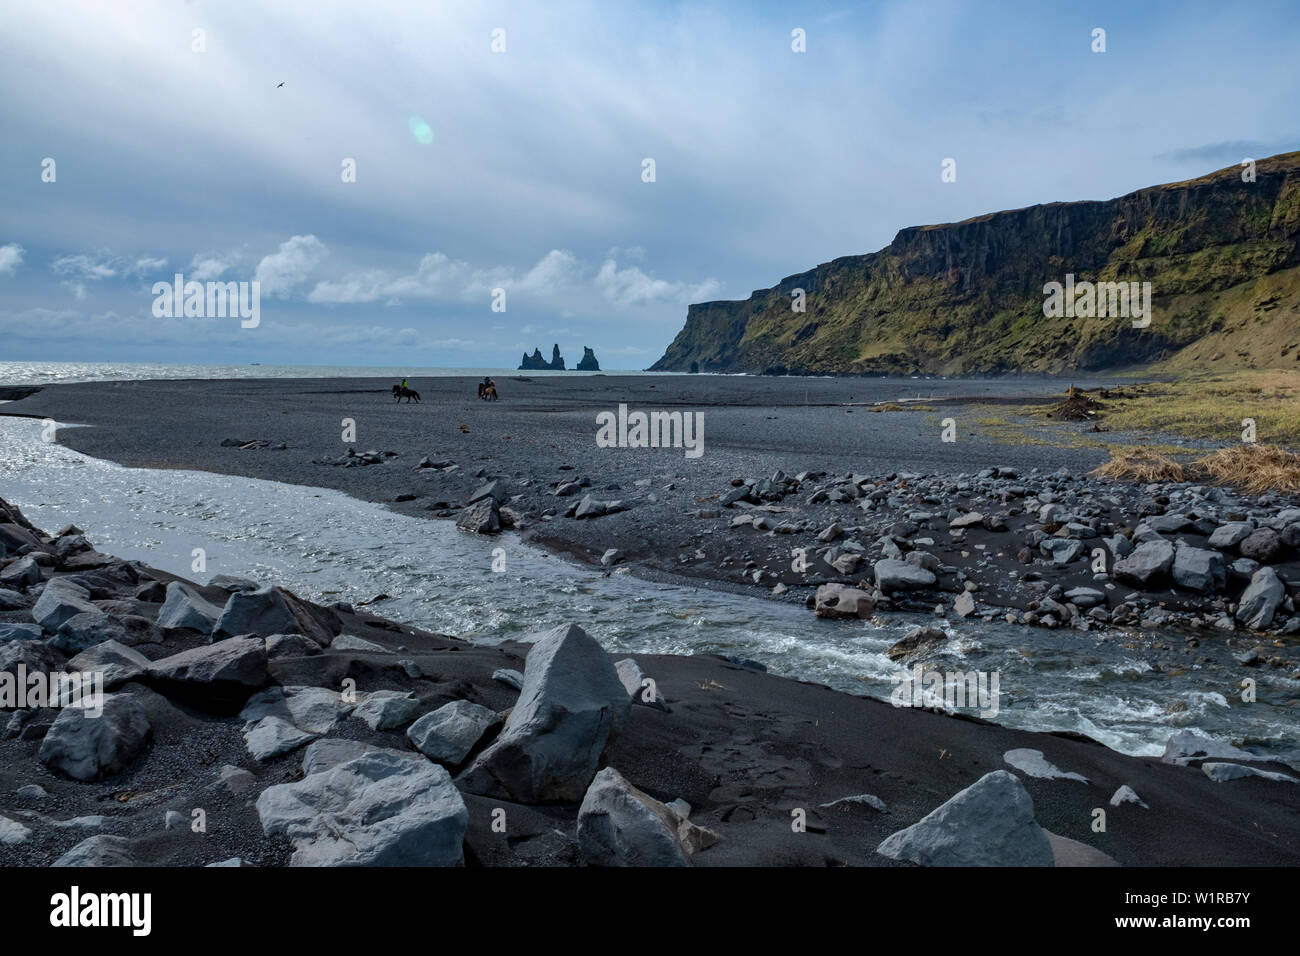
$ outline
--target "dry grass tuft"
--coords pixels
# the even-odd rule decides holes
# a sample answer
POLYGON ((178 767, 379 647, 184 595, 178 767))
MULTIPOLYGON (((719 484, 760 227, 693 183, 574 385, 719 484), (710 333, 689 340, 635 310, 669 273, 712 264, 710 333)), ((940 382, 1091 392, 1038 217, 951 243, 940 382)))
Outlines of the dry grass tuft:
POLYGON ((1300 491, 1300 457, 1279 447, 1270 445, 1240 444, 1221 449, 1196 460, 1190 468, 1216 482, 1240 487, 1251 493, 1270 491, 1291 492, 1300 491))
POLYGON ((1127 480, 1137 482, 1183 482, 1186 477, 1184 468, 1180 463, 1148 446, 1111 448, 1111 460, 1091 472, 1095 476, 1112 480, 1127 480))

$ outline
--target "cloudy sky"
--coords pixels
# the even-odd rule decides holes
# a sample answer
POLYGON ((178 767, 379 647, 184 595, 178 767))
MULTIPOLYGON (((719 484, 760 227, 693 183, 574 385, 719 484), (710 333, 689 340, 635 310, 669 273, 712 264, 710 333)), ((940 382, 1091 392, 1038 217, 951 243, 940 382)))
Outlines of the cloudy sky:
POLYGON ((558 343, 571 364, 589 344, 607 368, 644 368, 660 356, 693 302, 737 298, 834 257, 878 250, 901 228, 1056 200, 1102 199, 1300 146, 1300 6, 1290 2, 1056 3, 1027 2, 779 3, 360 2, 258 3, 235 0, 47 0, 0 4, 0 359, 514 367, 522 351, 558 343), (155 317, 152 286, 181 272, 187 280, 260 282, 261 325, 244 330, 237 319, 155 317), (956 159, 956 183, 940 181, 944 159, 956 159), (1105 53, 1093 53, 1093 29, 1105 29, 1105 53), (792 51, 793 30, 803 30, 807 52, 792 51), (505 311, 493 311, 493 289, 505 289, 505 311))

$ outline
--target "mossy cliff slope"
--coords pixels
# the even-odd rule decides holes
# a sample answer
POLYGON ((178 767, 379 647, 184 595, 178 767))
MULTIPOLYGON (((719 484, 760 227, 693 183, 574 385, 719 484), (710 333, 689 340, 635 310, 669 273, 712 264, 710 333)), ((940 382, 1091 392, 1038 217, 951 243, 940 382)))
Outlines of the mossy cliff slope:
POLYGON ((1294 367, 1300 363, 1300 151, 1257 161, 1255 182, 1243 182, 1241 166, 1233 166, 1194 180, 1145 188, 1114 200, 1047 204, 985 215, 957 223, 905 228, 880 252, 837 259, 752 294, 749 299, 690 305, 685 326, 652 370, 729 372, 904 373, 976 374, 1122 368, 1160 362, 1172 367, 1294 367), (1064 281, 1068 272, 1081 282, 1151 282, 1152 319, 1144 329, 1123 318, 1044 318, 1044 284, 1064 281), (806 312, 792 310, 792 291, 805 289, 806 312))

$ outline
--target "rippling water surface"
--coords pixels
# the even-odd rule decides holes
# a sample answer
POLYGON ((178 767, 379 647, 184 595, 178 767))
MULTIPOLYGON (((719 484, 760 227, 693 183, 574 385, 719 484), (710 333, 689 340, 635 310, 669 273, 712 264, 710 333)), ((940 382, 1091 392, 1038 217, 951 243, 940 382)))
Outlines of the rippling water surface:
MULTIPOLYGON (((604 575, 547 555, 510 534, 484 539, 458 532, 451 522, 409 518, 335 492, 197 472, 126 469, 41 440, 40 422, 0 416, 0 495, 20 505, 32 522, 49 530, 74 521, 99 549, 203 581, 215 573, 241 574, 276 583, 311 599, 361 601, 384 592, 392 597, 370 608, 392 619, 475 640, 495 641, 573 619, 613 650, 672 654, 723 653, 759 660, 774 672, 887 699, 902 669, 883 653, 917 618, 892 617, 887 625, 822 621, 802 607, 701 589, 647 583, 627 574, 604 575), (192 571, 195 548, 206 551, 206 573, 192 571)), ((1297 761, 1300 685, 1270 668, 1251 672, 1260 682, 1259 703, 1243 705, 1233 684, 1240 671, 1187 668, 1181 675, 1157 674, 1140 636, 1131 646, 1096 635, 959 621, 949 651, 933 665, 950 670, 999 672, 1000 709, 996 722, 1027 729, 1079 731, 1125 753, 1159 754, 1171 733, 1189 726, 1297 761)), ((1206 640, 1196 653, 1230 658, 1206 640)), ((1181 646, 1181 636, 1164 634, 1164 639, 1181 646)))

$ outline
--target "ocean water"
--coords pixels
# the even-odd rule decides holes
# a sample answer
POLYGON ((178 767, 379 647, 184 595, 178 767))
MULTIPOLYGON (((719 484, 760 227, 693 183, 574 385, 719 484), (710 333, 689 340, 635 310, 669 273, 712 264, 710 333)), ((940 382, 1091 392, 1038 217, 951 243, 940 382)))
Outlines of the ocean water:
MULTIPOLYGON (((519 373, 515 368, 411 368, 372 366, 211 365, 102 362, 64 362, 0 361, 0 386, 37 385, 94 381, 181 379, 273 378, 401 378, 506 376, 519 373)), ((603 369, 599 372, 559 371, 527 371, 528 376, 574 376, 608 374, 626 375, 661 374, 636 371, 603 369)))
MULTIPOLYGON (((575 620, 612 651, 683 654, 717 653, 750 658, 781 674, 887 700, 904 670, 883 653, 915 622, 936 623, 934 618, 891 616, 885 623, 820 621, 803 607, 699 588, 664 585, 578 567, 507 534, 487 539, 461 533, 449 522, 406 517, 337 492, 199 472, 128 469, 42 440, 40 421, 0 416, 0 496, 20 505, 31 521, 49 530, 75 522, 100 549, 205 582, 215 572, 246 575, 285 587, 309 599, 359 601, 388 594, 369 609, 393 619, 477 641, 495 641, 575 620), (205 570, 194 570, 196 548, 205 556, 205 570)), ((945 653, 928 667, 999 674, 998 723, 1026 729, 1078 731, 1129 754, 1158 755, 1171 734, 1190 726, 1300 765, 1300 683, 1268 668, 1253 672, 1260 684, 1258 703, 1240 703, 1232 667, 1218 673, 1188 665, 1181 674, 1157 673, 1143 637, 1103 641, 1099 635, 956 621, 945 653)), ((1207 654, 1226 653, 1204 645, 1197 652, 1207 654)))

